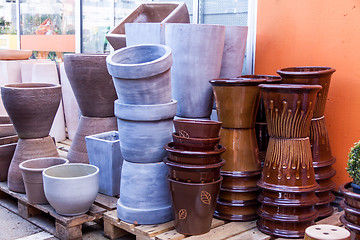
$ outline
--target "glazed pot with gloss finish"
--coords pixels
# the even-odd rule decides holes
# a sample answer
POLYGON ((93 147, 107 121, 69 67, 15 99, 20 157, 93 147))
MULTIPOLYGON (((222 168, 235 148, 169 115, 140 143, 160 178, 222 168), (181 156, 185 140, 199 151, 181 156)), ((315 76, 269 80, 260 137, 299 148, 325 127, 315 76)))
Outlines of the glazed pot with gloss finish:
POLYGON ((0 145, 0 182, 6 181, 8 176, 8 170, 16 148, 17 144, 16 142, 2 145, 0 145))
POLYGON ((175 132, 180 136, 190 138, 217 138, 219 135, 219 133, 222 123, 223 122, 208 120, 183 119, 179 118, 181 119, 174 119, 173 123, 174 123, 175 132))
POLYGON ((353 223, 346 219, 346 217, 344 213, 340 218, 341 223, 343 223, 346 228, 353 234, 350 235, 354 236, 354 239, 359 239, 360 237, 360 226, 353 223))
POLYGON ((257 198, 261 191, 262 190, 258 187, 251 188, 242 190, 234 189, 229 189, 221 187, 221 191, 220 191, 218 199, 223 202, 233 202, 235 203, 241 201, 248 201, 257 199, 257 198))
POLYGON ((174 133, 173 132, 172 137, 174 146, 178 149, 190 151, 210 151, 215 150, 216 147, 219 143, 220 139, 219 137, 215 138, 192 138, 180 136, 178 134, 174 133))
POLYGON ((251 221, 259 218, 256 212, 257 208, 259 207, 259 203, 256 199, 243 201, 235 201, 229 202, 218 199, 214 215, 214 217, 224 220, 231 221, 251 221))
POLYGON ((222 188, 238 190, 242 190, 257 189, 257 183, 260 178, 261 174, 261 170, 257 171, 253 171, 245 172, 246 171, 241 172, 225 171, 221 171, 221 175, 223 178, 222 184, 222 188))
POLYGON ((349 206, 358 209, 360 209, 360 194, 353 192, 351 184, 353 182, 349 182, 342 184, 339 188, 341 193, 344 195, 345 203, 349 206))

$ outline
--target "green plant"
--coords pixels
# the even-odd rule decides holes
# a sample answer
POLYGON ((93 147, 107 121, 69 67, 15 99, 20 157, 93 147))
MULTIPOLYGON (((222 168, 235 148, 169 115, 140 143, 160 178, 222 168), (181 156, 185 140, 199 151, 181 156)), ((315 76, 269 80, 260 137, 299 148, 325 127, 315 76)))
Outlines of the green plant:
POLYGON ((348 165, 346 169, 349 175, 353 180, 353 183, 359 185, 360 185, 360 141, 358 142, 356 142, 352 148, 350 150, 349 154, 348 165))

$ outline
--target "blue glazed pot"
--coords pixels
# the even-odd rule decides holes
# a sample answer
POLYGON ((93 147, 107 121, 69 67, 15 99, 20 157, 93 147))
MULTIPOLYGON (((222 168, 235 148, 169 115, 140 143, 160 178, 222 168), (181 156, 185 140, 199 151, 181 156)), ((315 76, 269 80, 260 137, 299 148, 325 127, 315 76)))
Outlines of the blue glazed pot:
POLYGON ((352 182, 351 185, 353 188, 353 192, 359 194, 360 194, 360 185, 358 185, 352 182))

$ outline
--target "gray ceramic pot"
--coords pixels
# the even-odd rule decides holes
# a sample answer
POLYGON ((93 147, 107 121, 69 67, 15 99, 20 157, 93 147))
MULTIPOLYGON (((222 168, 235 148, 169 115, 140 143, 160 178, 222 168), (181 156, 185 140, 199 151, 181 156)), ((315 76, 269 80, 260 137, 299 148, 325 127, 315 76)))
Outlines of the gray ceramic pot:
POLYGON ((11 143, 3 145, 0 145, 0 182, 5 181, 7 180, 8 172, 9 167, 17 145, 16 141, 15 143, 11 143))
POLYGON ((156 23, 153 22, 149 23, 126 23, 125 25, 126 39, 126 44, 127 46, 131 46, 141 44, 165 44, 165 24, 163 23, 156 23), (141 37, 138 36, 141 35, 141 37))
POLYGON ((16 135, 16 132, 14 127, 9 117, 10 116, 3 115, 1 116, 0 117, 0 137, 3 137, 16 135))
POLYGON ((120 146, 119 133, 116 131, 111 131, 102 133, 85 137, 87 150, 88 151, 89 163, 98 167, 100 172, 99 173, 99 192, 111 196, 115 196, 119 194, 120 188, 120 183, 121 171, 123 160, 122 155, 120 150, 120 146))
POLYGON ((118 119, 118 126, 120 138, 120 145, 123 158, 130 162, 147 163, 159 162, 166 156, 166 152, 163 147, 166 144, 172 140, 173 123, 172 121, 176 111, 177 101, 173 100, 170 102, 165 104, 147 105, 139 105, 121 104, 118 99, 115 103, 115 115, 118 119))
POLYGON ((125 160, 123 166, 120 193, 120 197, 118 201, 117 210, 118 218, 126 222, 140 224, 158 224, 172 220, 172 212, 170 194, 167 179, 167 167, 163 162, 146 164, 132 163, 125 160))
POLYGON ((87 212, 96 198, 99 188, 99 169, 95 166, 89 164, 73 163, 54 166, 48 168, 43 171, 43 182, 45 195, 50 204, 59 215, 70 216, 79 215, 87 212))
POLYGON ((150 44, 148 45, 138 45, 120 49, 109 55, 106 59, 108 70, 113 79, 118 98, 121 103, 130 104, 142 104, 146 105, 167 103, 171 101, 171 76, 170 69, 172 65, 172 55, 171 50, 168 46, 162 45, 150 44))

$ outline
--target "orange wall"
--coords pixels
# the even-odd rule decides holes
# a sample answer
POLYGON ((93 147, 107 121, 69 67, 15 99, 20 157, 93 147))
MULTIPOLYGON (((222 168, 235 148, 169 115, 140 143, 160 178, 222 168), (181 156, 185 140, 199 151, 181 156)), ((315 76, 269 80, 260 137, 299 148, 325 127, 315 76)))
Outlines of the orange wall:
POLYGON ((353 143, 360 140, 360 2, 356 0, 258 0, 257 34, 256 45, 255 72, 259 74, 275 74, 277 70, 284 67, 299 66, 325 66, 334 67, 336 71, 332 77, 325 115, 333 155, 338 159, 334 166, 337 171, 337 175, 333 179, 337 186, 349 180, 348 175, 345 169, 349 150, 353 143))

